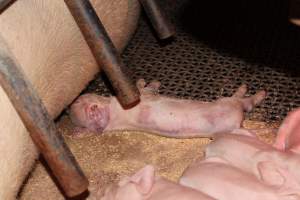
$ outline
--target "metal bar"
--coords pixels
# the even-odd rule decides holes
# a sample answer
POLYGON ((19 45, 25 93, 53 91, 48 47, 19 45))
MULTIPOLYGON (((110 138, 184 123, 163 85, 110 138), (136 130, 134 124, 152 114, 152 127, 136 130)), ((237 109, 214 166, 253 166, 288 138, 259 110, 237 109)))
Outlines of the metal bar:
POLYGON ((168 18, 165 14, 161 7, 156 0, 139 0, 143 7, 152 25, 156 31, 159 38, 162 39, 166 39, 174 35, 175 33, 175 28, 168 18))
POLYGON ((80 194, 86 190, 88 186, 88 181, 82 171, 71 152, 65 143, 62 135, 58 133, 54 123, 40 99, 30 83, 26 78, 22 70, 14 61, 9 54, 7 50, 4 50, 5 46, 0 41, 0 84, 7 94, 25 126, 29 132, 32 139, 35 144, 39 149, 67 196, 74 196, 80 194))
POLYGON ((3 10, 4 12, 4 9, 12 2, 16 0, 0 0, 0 14, 3 10))
POLYGON ((139 94, 138 90, 128 77, 129 73, 128 69, 126 69, 119 55, 100 20, 92 6, 89 0, 64 0, 78 25, 86 40, 97 62, 102 68, 106 74, 110 81, 115 91, 117 97, 121 105, 126 109, 132 108, 140 102, 139 94))

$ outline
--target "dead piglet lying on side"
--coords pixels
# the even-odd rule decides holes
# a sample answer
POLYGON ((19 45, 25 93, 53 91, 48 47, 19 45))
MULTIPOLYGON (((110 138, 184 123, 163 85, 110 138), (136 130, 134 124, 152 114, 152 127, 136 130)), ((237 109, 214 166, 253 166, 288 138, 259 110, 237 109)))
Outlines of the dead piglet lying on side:
POLYGON ((106 190, 104 196, 99 200, 214 200, 214 199, 198 191, 172 182, 165 179, 161 177, 155 176, 155 171, 153 167, 149 165, 142 169, 132 176, 123 178, 118 184, 117 186, 112 186, 106 190))
POLYGON ((70 116, 73 123, 78 126, 87 128, 92 131, 99 132, 113 130, 138 130, 151 132, 160 135, 171 137, 185 138, 192 137, 210 137, 217 133, 228 132, 239 129, 244 118, 244 111, 250 111, 264 99, 266 95, 266 91, 258 91, 255 95, 248 97, 244 97, 247 91, 246 85, 242 85, 235 93, 232 97, 228 97, 222 98, 214 102, 204 102, 193 100, 186 100, 166 97, 157 94, 160 84, 158 81, 154 81, 147 85, 142 78, 136 83, 141 93, 141 101, 139 105, 129 110, 123 110, 115 97, 104 97, 93 94, 86 94, 79 97, 70 108, 70 116))

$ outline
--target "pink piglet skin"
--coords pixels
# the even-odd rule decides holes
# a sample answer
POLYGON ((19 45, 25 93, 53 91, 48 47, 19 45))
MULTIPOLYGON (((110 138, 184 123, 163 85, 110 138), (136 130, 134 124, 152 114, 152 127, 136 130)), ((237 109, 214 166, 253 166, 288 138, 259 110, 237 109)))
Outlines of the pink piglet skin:
POLYGON ((279 129, 276 140, 274 146, 275 147, 282 150, 291 150, 300 153, 300 108, 298 108, 288 113, 288 114, 286 118, 284 120, 279 129))
POLYGON ((241 196, 246 197, 250 200, 258 200, 262 199, 275 200, 300 200, 300 173, 298 169, 300 165, 300 109, 298 108, 288 114, 281 125, 277 134, 277 137, 274 145, 267 144, 257 138, 238 130, 235 134, 219 134, 215 137, 214 141, 207 146, 205 150, 205 158, 190 165, 185 171, 179 182, 183 185, 196 189, 209 195, 217 199, 228 200, 240 199, 241 196))
POLYGON ((147 165, 136 173, 130 177, 124 177, 116 186, 112 186, 108 188, 105 192, 104 196, 99 199, 101 200, 214 200, 214 199, 203 193, 193 189, 172 182, 165 179, 161 177, 155 176, 155 171, 153 166, 147 165))
POLYGON ((179 182, 182 185, 193 188, 207 194, 216 199, 229 200, 237 200, 241 199, 254 200, 261 200, 265 199, 270 200, 299 200, 299 187, 294 187, 293 182, 291 181, 282 173, 278 169, 272 162, 268 161, 259 163, 257 167, 260 172, 260 177, 256 177, 254 174, 234 166, 230 162, 218 157, 211 157, 204 160, 196 162, 187 168, 184 173, 179 182))
POLYGON ((257 179, 278 189, 282 193, 276 193, 283 199, 300 199, 300 173, 298 169, 300 165, 300 156, 298 152, 295 152, 288 149, 284 150, 278 149, 271 145, 263 142, 254 137, 244 135, 232 134, 220 134, 215 138, 213 142, 208 145, 205 150, 205 159, 218 158, 225 160, 227 164, 231 166, 253 175, 257 179))
POLYGON ((264 99, 266 95, 266 91, 260 91, 249 97, 244 97, 247 91, 246 84, 239 87, 232 97, 228 97, 222 98, 214 102, 205 102, 194 100, 189 100, 167 97, 158 95, 158 90, 161 82, 153 81, 147 85, 142 78, 137 83, 141 96, 141 102, 133 108, 125 111, 120 105, 115 97, 105 97, 93 94, 86 94, 79 97, 70 107, 70 116, 73 123, 79 127, 86 128, 97 133, 102 133, 103 131, 118 130, 135 130, 144 131, 168 137, 186 138, 195 137, 210 137, 218 133, 227 133, 240 128, 243 120, 245 111, 250 111, 264 99))

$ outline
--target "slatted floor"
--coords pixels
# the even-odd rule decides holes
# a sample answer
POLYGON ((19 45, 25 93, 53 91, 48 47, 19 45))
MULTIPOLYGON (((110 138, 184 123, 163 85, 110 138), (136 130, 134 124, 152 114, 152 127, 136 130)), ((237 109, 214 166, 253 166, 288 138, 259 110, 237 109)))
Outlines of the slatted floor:
MULTIPOLYGON (((269 121, 280 120, 293 108, 300 106, 300 55, 300 28, 288 23, 288 6, 287 1, 277 0, 240 0, 224 1, 212 0, 208 1, 190 0, 165 0, 166 5, 164 7, 176 25, 177 33, 176 37, 173 41, 159 42, 144 15, 140 21, 139 27, 133 39, 123 54, 123 60, 133 73, 133 79, 144 78, 149 81, 154 79, 162 81, 161 93, 172 96, 196 99, 207 101, 216 99, 221 96, 229 96, 240 84, 245 83, 249 85, 249 93, 253 94, 257 89, 264 89, 268 90, 268 96, 264 103, 256 109, 255 114, 249 114, 249 118, 269 121)), ((91 83, 85 92, 94 92, 107 95, 109 91, 103 82, 103 78, 100 74, 97 79, 91 83)))

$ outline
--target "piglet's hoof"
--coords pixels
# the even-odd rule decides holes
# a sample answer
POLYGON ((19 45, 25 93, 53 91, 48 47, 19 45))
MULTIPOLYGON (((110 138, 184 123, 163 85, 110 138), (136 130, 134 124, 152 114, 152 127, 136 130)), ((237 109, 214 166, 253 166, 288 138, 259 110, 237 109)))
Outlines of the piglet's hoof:
POLYGON ((249 112, 254 109, 253 108, 261 103, 265 98, 267 94, 266 91, 262 90, 259 91, 255 94, 249 97, 245 97, 245 96, 247 92, 247 85, 243 84, 237 90, 232 96, 234 98, 236 98, 240 100, 242 104, 244 109, 247 112, 249 112))

